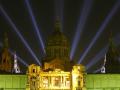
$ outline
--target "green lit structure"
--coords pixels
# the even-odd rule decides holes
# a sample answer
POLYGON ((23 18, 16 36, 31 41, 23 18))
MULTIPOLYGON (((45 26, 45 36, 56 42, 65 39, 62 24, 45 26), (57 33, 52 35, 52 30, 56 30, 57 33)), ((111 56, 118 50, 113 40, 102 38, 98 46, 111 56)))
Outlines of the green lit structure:
POLYGON ((25 75, 14 75, 10 74, 12 75, 0 75, 0 90, 25 90, 26 86, 26 84, 27 76, 25 75))
MULTIPOLYGON (((86 77, 86 81, 85 79, 86 85, 86 89, 89 90, 120 90, 120 74, 87 74, 86 77)), ((24 90, 26 89, 27 77, 26 75, 0 75, 0 90, 24 90)))
POLYGON ((88 74, 86 77, 86 86, 87 90, 120 90, 120 74, 88 74))

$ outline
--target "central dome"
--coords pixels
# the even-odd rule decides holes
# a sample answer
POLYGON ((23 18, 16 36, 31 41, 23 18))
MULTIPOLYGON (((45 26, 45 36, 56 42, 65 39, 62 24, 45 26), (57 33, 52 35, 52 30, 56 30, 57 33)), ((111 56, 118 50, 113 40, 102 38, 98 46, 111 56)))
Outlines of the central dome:
POLYGON ((68 40, 67 39, 62 32, 58 31, 54 31, 53 33, 48 39, 47 45, 54 46, 68 46, 68 40))
POLYGON ((55 23, 55 28, 53 32, 48 38, 46 46, 46 57, 44 59, 44 68, 47 69, 48 69, 48 66, 51 70, 52 69, 58 68, 64 70, 68 70, 70 69, 72 65, 70 63, 70 59, 69 55, 70 49, 69 43, 66 37, 61 31, 60 19, 59 21, 58 17, 55 23))
POLYGON ((61 27, 59 19, 57 19, 55 25, 55 29, 51 36, 50 35, 47 42, 47 46, 50 46, 48 45, 53 46, 67 46, 67 48, 69 44, 67 39, 65 35, 61 32, 61 27))

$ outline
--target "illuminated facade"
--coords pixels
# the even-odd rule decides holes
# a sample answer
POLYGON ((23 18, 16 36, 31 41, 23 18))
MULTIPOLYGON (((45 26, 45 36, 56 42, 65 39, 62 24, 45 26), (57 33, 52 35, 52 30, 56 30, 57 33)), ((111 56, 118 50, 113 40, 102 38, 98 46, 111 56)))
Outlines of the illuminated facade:
POLYGON ((86 90, 85 85, 85 78, 86 74, 85 71, 85 67, 83 65, 79 65, 73 66, 73 68, 71 72, 66 72, 59 69, 56 69, 53 71, 46 72, 41 69, 40 66, 38 66, 34 64, 33 64, 28 67, 27 76, 28 80, 27 78, 27 85, 26 90, 58 90, 56 89, 63 90, 86 90))

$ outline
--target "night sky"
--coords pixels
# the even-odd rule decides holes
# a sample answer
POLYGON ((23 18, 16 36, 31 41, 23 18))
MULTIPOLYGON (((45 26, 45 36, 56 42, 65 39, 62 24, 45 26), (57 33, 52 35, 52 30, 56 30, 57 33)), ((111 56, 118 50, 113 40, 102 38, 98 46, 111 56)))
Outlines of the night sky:
MULTIPOLYGON (((51 33, 52 33, 54 29, 54 25, 56 16, 58 16, 63 19, 62 20, 62 30, 65 35, 69 39, 71 47, 72 49, 72 44, 73 40, 79 20, 80 17, 82 13, 82 9, 85 0, 60 0, 62 1, 56 0, 29 0, 30 5, 36 21, 40 33, 43 40, 44 44, 46 44, 46 40, 51 33)), ((39 41, 32 22, 30 18, 31 18, 28 12, 27 6, 26 5, 25 0, 0 0, 0 4, 15 24, 19 31, 23 36, 25 40, 26 40, 33 51, 40 61, 43 56, 44 56, 42 48, 39 43, 39 41)), ((86 19, 82 33, 80 35, 80 40, 76 49, 75 55, 73 60, 77 62, 82 55, 101 26, 104 22, 104 21, 110 13, 113 8, 116 4, 120 0, 91 0, 92 4, 87 19, 86 19)), ((19 56, 29 64, 34 63, 38 64, 37 63, 33 57, 31 55, 28 50, 22 42, 19 37, 5 18, 5 17, 1 11, 0 12, 0 42, 3 42, 4 32, 7 32, 9 40, 9 47, 14 51, 16 51, 19 56)), ((90 62, 91 58, 95 57, 98 52, 108 43, 109 35, 110 37, 110 33, 112 30, 113 37, 114 37, 120 33, 120 3, 119 6, 114 14, 110 19, 108 23, 106 24, 104 29, 100 36, 97 40, 84 59, 82 63, 82 64, 86 65, 90 62)), ((91 73, 101 67, 101 65, 102 61, 98 61, 95 65, 91 67, 90 71, 91 73)), ((21 69, 25 68, 25 66, 19 62, 20 66, 21 69)), ((89 5, 89 4, 90 3, 86 4, 89 5)))

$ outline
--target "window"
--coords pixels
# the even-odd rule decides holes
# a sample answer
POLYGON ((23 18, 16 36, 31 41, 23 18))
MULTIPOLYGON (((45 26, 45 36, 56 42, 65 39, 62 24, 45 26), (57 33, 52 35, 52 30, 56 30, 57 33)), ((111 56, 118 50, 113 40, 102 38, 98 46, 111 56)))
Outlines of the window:
POLYGON ((33 69, 33 73, 35 73, 35 69, 33 69))

